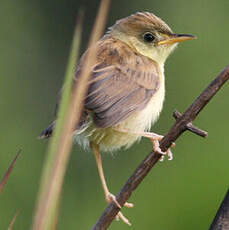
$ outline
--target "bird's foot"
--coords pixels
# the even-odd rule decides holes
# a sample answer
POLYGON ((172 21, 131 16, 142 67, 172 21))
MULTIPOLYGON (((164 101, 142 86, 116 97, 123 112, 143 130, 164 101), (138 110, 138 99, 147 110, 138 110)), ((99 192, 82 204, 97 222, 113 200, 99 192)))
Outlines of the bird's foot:
MULTIPOLYGON (((116 199, 115 195, 111 194, 113 193, 108 193, 105 198, 108 204, 109 203, 114 202, 121 210, 121 206, 116 199)), ((135 206, 133 205, 135 204, 131 203, 126 202, 123 206, 128 207, 126 208, 131 208, 135 206)))
MULTIPOLYGON (((116 126, 115 130, 120 132, 129 133, 145 137, 149 138, 152 142, 154 147, 153 149, 161 154, 162 154, 160 161, 163 161, 166 154, 168 155, 168 160, 172 160, 173 159, 173 155, 170 149, 169 149, 165 152, 163 152, 160 148, 159 141, 161 141, 162 140, 164 136, 156 134, 157 133, 142 131, 144 132, 135 132, 127 129, 121 128, 117 128, 116 126)), ((172 147, 175 147, 175 143, 172 143, 172 147)))
MULTIPOLYGON (((108 204, 111 204, 109 203, 114 202, 117 206, 118 207, 121 209, 121 206, 116 199, 115 195, 111 194, 113 193, 108 193, 107 195, 106 193, 105 199, 108 204)), ((127 218, 122 214, 123 213, 119 211, 116 217, 117 222, 118 221, 121 219, 122 221, 128 225, 132 225, 131 224, 127 218)), ((122 206, 128 207, 126 208, 130 208, 134 207, 133 203, 129 203, 127 202, 122 206)))
MULTIPOLYGON (((153 147, 154 151, 159 153, 162 154, 161 159, 160 157, 160 161, 163 161, 164 160, 164 156, 167 155, 168 155, 168 160, 172 160, 173 159, 173 155, 171 150, 170 149, 170 148, 165 152, 162 151, 160 147, 159 141, 164 137, 162 136, 158 137, 160 138, 151 138, 152 144, 153 142, 153 147)), ((173 142, 172 147, 175 147, 175 143, 174 144, 173 142)))
POLYGON ((121 220, 120 219, 126 224, 130 226, 131 226, 131 224, 127 218, 122 214, 123 213, 119 211, 115 218, 116 218, 117 221, 121 220))

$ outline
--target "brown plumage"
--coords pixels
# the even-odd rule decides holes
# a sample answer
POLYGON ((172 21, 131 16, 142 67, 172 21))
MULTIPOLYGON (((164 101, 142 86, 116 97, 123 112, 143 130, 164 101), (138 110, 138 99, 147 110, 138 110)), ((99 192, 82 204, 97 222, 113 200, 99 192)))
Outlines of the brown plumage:
POLYGON ((119 30, 127 32, 132 35, 136 35, 138 36, 142 33, 140 32, 149 31, 157 31, 161 33, 171 35, 172 31, 168 25, 158 17, 155 15, 151 13, 147 12, 138 12, 135 14, 133 14, 127 17, 117 21, 110 29, 110 30, 119 29, 119 30))

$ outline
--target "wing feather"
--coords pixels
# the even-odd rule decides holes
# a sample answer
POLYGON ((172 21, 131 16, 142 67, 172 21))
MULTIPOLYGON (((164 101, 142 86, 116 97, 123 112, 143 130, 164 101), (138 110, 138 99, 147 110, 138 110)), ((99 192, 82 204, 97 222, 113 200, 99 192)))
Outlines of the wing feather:
MULTIPOLYGON (((85 101, 85 109, 91 111, 93 114, 94 123, 99 127, 103 128, 113 126, 118 124, 130 116, 131 114, 144 108, 152 97, 155 92, 159 89, 159 73, 157 64, 152 60, 136 52, 123 42, 119 40, 110 37, 102 40, 98 43, 97 58, 97 64, 94 68, 91 75, 90 84, 86 100, 85 101)), ((76 80, 79 75, 80 69, 83 64, 84 59, 82 59, 80 64, 76 73, 76 80)))

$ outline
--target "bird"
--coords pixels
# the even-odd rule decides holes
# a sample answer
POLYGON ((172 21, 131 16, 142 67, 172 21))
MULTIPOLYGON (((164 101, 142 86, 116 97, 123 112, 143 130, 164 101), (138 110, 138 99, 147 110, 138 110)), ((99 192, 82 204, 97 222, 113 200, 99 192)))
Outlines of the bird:
MULTIPOLYGON (((89 85, 79 123, 74 132, 74 140, 85 149, 92 149, 96 160, 100 178, 104 192, 106 202, 110 203, 113 202, 120 208, 122 208, 108 188, 103 171, 101 152, 111 152, 119 150, 121 148, 128 148, 143 137, 147 137, 152 141, 154 149, 163 155, 168 154, 169 159, 172 159, 172 153, 170 149, 165 153, 160 150, 159 141, 164 137, 150 131, 151 127, 157 120, 162 109, 165 95, 165 86, 164 65, 167 58, 175 49, 178 43, 194 39, 197 37, 189 34, 179 34, 173 33, 171 29, 163 20, 152 13, 148 12, 137 12, 129 16, 118 20, 113 26, 109 27, 107 31, 101 39, 95 44, 96 50, 95 59, 96 59, 89 76, 89 85)), ((75 70, 74 84, 76 87, 80 77, 81 71, 84 65, 88 51, 88 49, 82 56, 75 70)), ((41 133, 40 138, 47 138, 51 136, 55 128, 56 120, 41 133)), ((130 221, 120 211, 117 215, 116 219, 122 219, 126 224, 130 225, 130 221)), ((126 202, 124 206, 131 208, 134 204, 126 202)))

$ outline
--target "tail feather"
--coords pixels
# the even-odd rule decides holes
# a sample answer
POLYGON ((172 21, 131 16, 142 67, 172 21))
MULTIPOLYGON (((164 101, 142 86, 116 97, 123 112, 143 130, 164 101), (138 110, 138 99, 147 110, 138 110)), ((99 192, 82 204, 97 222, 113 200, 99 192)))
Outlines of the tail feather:
POLYGON ((45 139, 51 137, 54 129, 55 128, 55 124, 56 122, 55 121, 51 124, 43 131, 42 132, 39 137, 41 139, 45 139))
MULTIPOLYGON (((56 124, 56 120, 54 121, 43 131, 42 132, 39 137, 39 139, 45 139, 51 137, 55 128, 56 124)), ((88 111, 83 111, 83 114, 82 115, 79 123, 75 130, 81 129, 83 127, 87 124, 89 118, 89 114, 88 111)))

